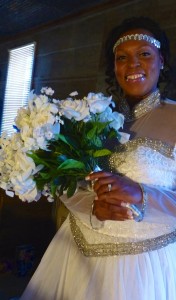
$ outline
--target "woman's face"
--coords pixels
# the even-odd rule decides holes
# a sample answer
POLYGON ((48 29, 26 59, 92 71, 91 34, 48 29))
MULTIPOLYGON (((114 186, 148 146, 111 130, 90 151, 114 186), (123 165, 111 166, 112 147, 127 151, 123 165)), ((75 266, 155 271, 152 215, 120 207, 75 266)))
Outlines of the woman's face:
MULTIPOLYGON (((156 89, 161 67, 163 64, 163 58, 159 51, 157 47, 150 43, 144 40, 129 40, 131 41, 126 41, 117 46, 115 52, 115 72, 116 78, 124 93, 128 101, 134 104, 150 94, 156 89)), ((146 34, 152 36, 151 32, 141 29, 136 29, 124 33, 121 37, 131 34, 139 33, 146 34)))

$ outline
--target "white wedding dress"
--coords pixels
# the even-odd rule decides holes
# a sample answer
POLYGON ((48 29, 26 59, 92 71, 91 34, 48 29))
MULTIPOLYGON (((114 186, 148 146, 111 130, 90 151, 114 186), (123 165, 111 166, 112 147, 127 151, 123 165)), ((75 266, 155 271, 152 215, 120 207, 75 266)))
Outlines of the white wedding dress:
MULTIPOLYGON (((152 111, 134 123, 131 127, 136 134, 135 139, 117 148, 116 152, 111 157, 109 167, 118 171, 138 182, 142 183, 145 191, 148 196, 148 204, 143 222, 137 222, 133 220, 123 221, 106 221, 101 223, 102 227, 97 230, 92 229, 90 222, 90 214, 92 202, 95 196, 93 192, 81 189, 71 198, 67 199, 65 195, 61 198, 71 213, 57 233, 50 244, 38 268, 34 274, 20 300, 27 300, 151 300, 176 300, 176 154, 174 150, 175 133, 170 139, 172 143, 167 143, 169 129, 165 134, 162 141, 158 127, 155 127, 155 133, 147 134, 148 123, 156 118, 156 114, 160 116, 159 108, 155 108, 155 113, 152 111), (142 130, 147 138, 142 137, 142 130)), ((165 128, 165 124, 161 124, 159 129, 165 128)), ((175 107, 175 105, 167 104, 175 107)))

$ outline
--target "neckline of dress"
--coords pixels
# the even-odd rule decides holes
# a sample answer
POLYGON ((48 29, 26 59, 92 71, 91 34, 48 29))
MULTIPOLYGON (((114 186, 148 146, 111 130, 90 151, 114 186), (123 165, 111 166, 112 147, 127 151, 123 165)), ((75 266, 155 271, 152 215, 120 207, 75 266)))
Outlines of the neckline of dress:
POLYGON ((121 100, 120 104, 119 105, 120 112, 124 115, 125 119, 125 122, 130 122, 140 118, 141 117, 150 111, 161 103, 161 96, 158 88, 154 92, 144 99, 142 100, 138 103, 131 109, 130 109, 129 105, 126 100, 126 99, 121 100))

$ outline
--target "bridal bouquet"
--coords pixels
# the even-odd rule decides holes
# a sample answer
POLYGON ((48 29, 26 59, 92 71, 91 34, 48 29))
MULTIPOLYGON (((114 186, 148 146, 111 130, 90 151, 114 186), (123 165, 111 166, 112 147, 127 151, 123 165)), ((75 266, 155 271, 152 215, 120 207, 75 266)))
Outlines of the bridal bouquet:
POLYGON ((90 93, 82 99, 76 99, 77 92, 71 93, 68 98, 61 100, 57 100, 52 98, 54 91, 50 88, 46 87, 41 89, 41 94, 37 95, 32 91, 29 97, 28 105, 19 109, 15 121, 14 127, 16 130, 10 137, 7 133, 3 133, 0 139, 0 188, 4 189, 9 196, 17 195, 22 201, 37 201, 43 195, 47 196, 48 200, 53 202, 55 195, 61 195, 66 190, 68 197, 73 195, 77 187, 78 182, 84 179, 86 175, 93 171, 98 164, 99 157, 110 155, 110 151, 103 147, 104 141, 108 138, 116 137, 120 140, 124 139, 124 134, 119 132, 119 128, 123 126, 124 119, 123 115, 112 111, 114 104, 111 97, 106 97, 101 93, 90 93))

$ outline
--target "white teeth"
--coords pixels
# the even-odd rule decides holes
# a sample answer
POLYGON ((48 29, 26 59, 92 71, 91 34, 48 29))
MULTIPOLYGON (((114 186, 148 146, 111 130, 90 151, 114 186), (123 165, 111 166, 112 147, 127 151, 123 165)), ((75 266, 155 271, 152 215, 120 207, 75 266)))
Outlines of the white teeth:
POLYGON ((127 77, 127 80, 133 80, 144 77, 144 75, 142 74, 136 74, 132 75, 128 75, 127 77))

